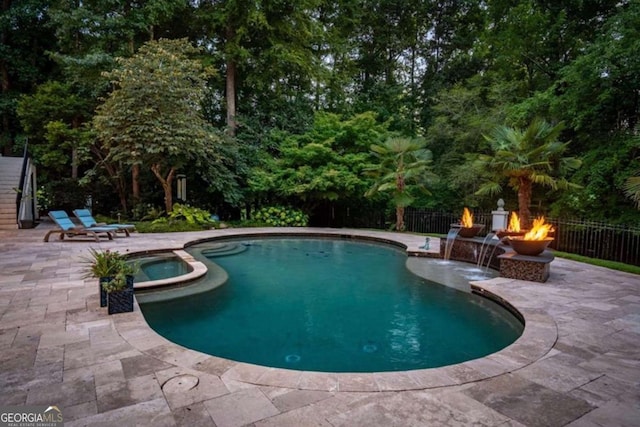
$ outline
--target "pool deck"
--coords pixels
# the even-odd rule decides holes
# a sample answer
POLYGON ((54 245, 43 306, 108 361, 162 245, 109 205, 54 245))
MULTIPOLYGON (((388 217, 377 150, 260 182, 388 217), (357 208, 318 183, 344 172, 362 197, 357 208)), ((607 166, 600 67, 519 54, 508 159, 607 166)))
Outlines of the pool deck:
MULTIPOLYGON (((273 369, 229 361, 182 348, 155 334, 146 324, 137 305, 134 312, 110 316, 99 305, 96 279, 83 279, 82 257, 88 255, 88 248, 115 249, 124 252, 182 248, 188 241, 236 234, 244 230, 232 229, 188 233, 138 234, 100 242, 75 240, 42 242, 48 224, 29 230, 0 230, 0 405, 56 405, 62 410, 66 426, 244 426, 558 426, 640 426, 640 276, 615 271, 556 258, 551 265, 551 275, 546 284, 499 278, 474 284, 511 302, 527 320, 524 334, 515 344, 496 354, 455 366, 424 370, 381 374, 328 374, 273 369)), ((424 237, 410 234, 340 229, 294 229, 340 235, 354 234, 396 241, 419 253, 424 237)), ((249 229, 252 234, 270 231, 266 229, 249 229)))

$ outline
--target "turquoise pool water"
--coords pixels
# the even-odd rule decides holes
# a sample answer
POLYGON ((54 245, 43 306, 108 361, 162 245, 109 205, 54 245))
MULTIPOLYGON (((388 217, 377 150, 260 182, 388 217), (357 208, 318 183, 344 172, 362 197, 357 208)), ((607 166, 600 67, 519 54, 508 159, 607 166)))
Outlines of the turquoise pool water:
POLYGON ((133 259, 130 263, 135 266, 136 270, 134 278, 135 282, 140 282, 165 279, 174 277, 189 273, 190 269, 189 265, 175 255, 158 255, 133 259))
MULTIPOLYGON (((228 272, 230 281, 216 289, 196 296, 140 305, 150 327, 170 340, 189 348, 233 360, 281 368, 330 372, 372 372, 407 370, 443 366, 481 357, 506 347, 521 335, 524 326, 503 307, 481 297, 424 280, 410 273, 405 266, 407 258, 404 252, 388 246, 343 240, 271 238, 245 241, 246 250, 234 255, 210 257, 228 272)), ((207 243, 191 248, 194 254, 216 252, 206 251, 207 243)))

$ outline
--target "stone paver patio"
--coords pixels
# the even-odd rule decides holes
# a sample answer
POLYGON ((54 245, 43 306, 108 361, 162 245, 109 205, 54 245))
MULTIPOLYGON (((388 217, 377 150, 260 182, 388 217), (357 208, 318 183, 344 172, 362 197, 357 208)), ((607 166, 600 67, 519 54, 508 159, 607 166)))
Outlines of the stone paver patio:
MULTIPOLYGON (((217 230, 204 232, 149 235, 138 234, 99 243, 79 240, 42 242, 46 230, 42 226, 32 230, 0 231, 0 405, 57 405, 62 409, 66 426, 147 426, 443 426, 640 426, 640 277, 561 259, 552 262, 550 280, 544 284, 500 278, 476 283, 481 287, 508 300, 526 316, 524 336, 507 349, 485 358, 443 368, 384 374, 329 374, 280 370, 233 362, 182 348, 155 334, 146 324, 138 308, 132 313, 109 316, 99 304, 95 279, 82 279, 82 258, 91 247, 133 252, 154 249, 178 249, 191 240, 232 234, 241 230, 217 230)), ((374 231, 321 229, 327 233, 370 235, 401 242, 413 250, 424 243, 424 237, 374 231)))

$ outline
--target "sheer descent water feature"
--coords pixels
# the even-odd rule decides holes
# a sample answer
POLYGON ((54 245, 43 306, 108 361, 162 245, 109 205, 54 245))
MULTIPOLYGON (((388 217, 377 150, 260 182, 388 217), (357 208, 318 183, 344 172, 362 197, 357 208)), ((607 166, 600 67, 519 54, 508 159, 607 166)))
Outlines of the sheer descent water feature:
POLYGON ((519 255, 508 245, 494 239, 478 238, 463 238, 458 235, 458 230, 454 228, 449 231, 446 240, 441 239, 440 255, 446 260, 455 260, 467 262, 479 265, 485 265, 499 271, 501 277, 540 282, 544 282, 548 279, 550 272, 550 264, 553 260, 554 256, 551 251, 546 250, 538 256, 519 255), (493 246, 490 253, 489 246, 493 246))

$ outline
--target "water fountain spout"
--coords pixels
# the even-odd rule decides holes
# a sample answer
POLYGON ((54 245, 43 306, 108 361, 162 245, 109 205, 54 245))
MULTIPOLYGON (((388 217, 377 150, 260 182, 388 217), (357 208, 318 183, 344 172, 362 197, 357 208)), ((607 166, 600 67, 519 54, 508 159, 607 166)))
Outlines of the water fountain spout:
POLYGON ((451 228, 448 233, 447 235, 444 254, 443 260, 449 260, 450 258, 453 245, 457 236, 460 231, 460 228, 451 228))
POLYGON ((496 235, 495 233, 491 232, 489 232, 484 238, 482 243, 477 261, 477 267, 481 267, 483 264, 484 259, 487 253, 489 245, 488 244, 496 235))
POLYGON ((492 259, 495 254, 495 252, 500 243, 504 243, 506 241, 507 237, 504 237, 499 240, 499 241, 500 242, 495 244, 487 261, 486 267, 485 270, 486 271, 490 268, 490 264, 492 259))

